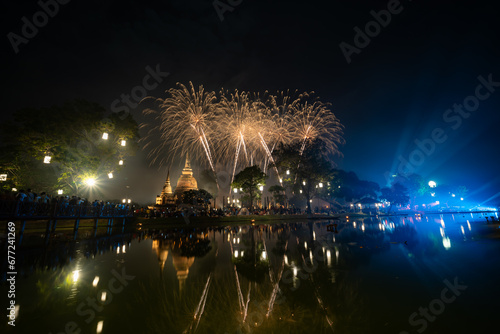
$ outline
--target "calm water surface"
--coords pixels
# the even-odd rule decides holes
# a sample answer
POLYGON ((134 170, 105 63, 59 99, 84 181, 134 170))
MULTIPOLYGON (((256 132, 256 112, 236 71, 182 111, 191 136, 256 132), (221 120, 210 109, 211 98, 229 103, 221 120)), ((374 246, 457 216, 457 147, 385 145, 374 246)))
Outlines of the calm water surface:
MULTIPOLYGON (((483 333, 497 330, 500 292, 500 230, 497 224, 487 224, 483 214, 446 214, 440 215, 334 220, 281 224, 202 229, 191 228, 136 231, 132 233, 39 247, 26 247, 17 251, 16 303, 19 307, 15 330, 6 324, 3 331, 21 333, 403 333, 483 333)), ((7 294, 6 265, 3 261, 1 294, 4 301, 7 294)))

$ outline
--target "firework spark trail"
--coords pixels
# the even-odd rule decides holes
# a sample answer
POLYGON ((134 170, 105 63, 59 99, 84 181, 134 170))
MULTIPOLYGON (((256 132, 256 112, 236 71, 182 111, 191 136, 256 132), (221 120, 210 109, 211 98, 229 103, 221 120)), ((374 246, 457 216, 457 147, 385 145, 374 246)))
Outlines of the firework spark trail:
POLYGON ((249 286, 248 289, 246 305, 245 304, 243 319, 242 323, 245 323, 247 316, 248 312, 248 308, 250 300, 251 286, 251 282, 249 282, 249 286))
POLYGON ((191 332, 195 332, 198 326, 202 316, 204 312, 205 307, 209 289, 211 284, 212 273, 210 273, 205 286, 201 297, 195 312, 193 319, 190 326, 189 325, 189 329, 186 329, 183 333, 191 332), (194 330, 193 329, 193 325, 195 325, 194 330))
MULTIPOLYGON (((281 264, 281 269, 277 279, 274 285, 274 286, 268 305, 268 310, 266 314, 266 318, 268 318, 273 309, 277 294, 280 289, 279 288, 279 283, 281 280, 282 275, 284 271, 285 265, 285 253, 284 255, 281 264)), ((286 253, 287 249, 288 241, 288 239, 285 245, 285 249, 284 252, 286 253)))
MULTIPOLYGON (((241 146, 241 142, 239 141, 238 140, 235 156, 234 165, 233 170, 231 176, 231 180, 230 184, 232 184, 234 180, 235 171, 236 171, 237 162, 241 146)), ((231 194, 231 187, 230 185, 229 192, 229 197, 231 194)))
MULTIPOLYGON (((211 285, 211 279, 213 275, 213 272, 211 272, 208 278, 201 296, 200 301, 197 306, 193 319, 193 320, 190 325, 183 333, 191 332, 197 331, 196 330, 198 326, 204 311, 207 298, 209 289, 211 285), (194 321, 196 321, 196 325, 193 331, 193 327, 194 321)), ((218 255, 218 250, 217 248, 215 255, 216 258, 218 255)))
MULTIPOLYGON (((323 302, 320 296, 316 286, 314 283, 314 279, 312 273, 309 273, 309 277, 311 280, 313 287, 314 293, 319 305, 323 311, 327 322, 331 330, 334 332, 334 328, 332 327, 333 323, 333 322, 328 316, 328 314, 323 302)), ((307 265, 303 254, 301 254, 303 262, 304 267, 307 267, 307 265)), ((313 262, 313 259, 311 259, 311 262, 313 262)))
POLYGON ((144 149, 149 151, 148 156, 153 164, 158 162, 161 166, 166 163, 171 165, 175 160, 183 157, 188 153, 201 164, 207 164, 217 177, 215 169, 216 163, 229 164, 234 160, 232 182, 237 169, 249 164, 258 164, 267 171, 270 164, 275 164, 273 154, 278 147, 299 143, 301 156, 307 149, 308 144, 314 140, 320 140, 326 148, 322 153, 329 160, 336 154, 340 154, 338 146, 344 142, 342 135, 342 126, 327 104, 314 97, 314 93, 282 92, 272 95, 266 93, 262 96, 243 91, 230 92, 222 90, 218 96, 213 92, 206 92, 202 85, 196 89, 190 81, 188 86, 178 83, 177 87, 169 89, 167 99, 147 97, 142 101, 153 101, 155 107, 145 108, 143 114, 153 116, 154 120, 141 124, 140 129, 146 129, 144 149), (243 149, 245 159, 239 159, 243 149))
MULTIPOLYGON (((265 141, 260 132, 258 132, 258 134, 261 140, 262 146, 263 146, 265 150, 268 155, 268 158, 273 165, 275 163, 270 151, 265 141)), ((278 177, 278 179, 280 178, 279 173, 277 167, 278 166, 274 166, 275 171, 278 177)))

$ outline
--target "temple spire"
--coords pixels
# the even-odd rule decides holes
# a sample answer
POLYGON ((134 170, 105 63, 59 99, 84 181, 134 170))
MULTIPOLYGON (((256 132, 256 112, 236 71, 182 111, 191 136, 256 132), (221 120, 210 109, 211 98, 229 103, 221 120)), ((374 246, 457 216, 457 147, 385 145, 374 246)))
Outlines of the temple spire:
POLYGON ((190 161, 189 159, 189 155, 190 154, 186 153, 186 160, 184 169, 191 169, 190 161))

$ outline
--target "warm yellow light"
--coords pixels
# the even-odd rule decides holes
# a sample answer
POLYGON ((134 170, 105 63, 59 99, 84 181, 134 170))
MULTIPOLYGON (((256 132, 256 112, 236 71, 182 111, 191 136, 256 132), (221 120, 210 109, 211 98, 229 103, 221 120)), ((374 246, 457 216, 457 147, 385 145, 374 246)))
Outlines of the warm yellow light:
POLYGON ((79 270, 75 270, 74 272, 73 270, 73 282, 77 283, 76 282, 78 281, 79 277, 80 273, 79 275, 79 270))
POLYGON ((96 333, 99 334, 102 332, 103 326, 103 322, 102 320, 98 322, 96 330, 96 333))
POLYGON ((44 161, 42 161, 46 164, 50 164, 51 160, 51 156, 46 155, 44 158, 44 161))
POLYGON ((95 276, 95 277, 92 283, 93 287, 96 287, 99 281, 99 276, 95 276))
POLYGON ((123 163, 123 160, 119 160, 119 165, 123 165, 124 161, 123 163))
POLYGON ((121 146, 126 146, 126 140, 121 140, 121 146))
POLYGON ((89 179, 86 179, 85 183, 89 186, 94 186, 96 182, 95 179, 91 178, 87 178, 89 179))
POLYGON ((113 173, 111 172, 109 173, 108 174, 108 178, 111 179, 113 178, 113 173))
POLYGON ((102 135, 102 139, 107 140, 108 138, 108 133, 104 132, 102 135))

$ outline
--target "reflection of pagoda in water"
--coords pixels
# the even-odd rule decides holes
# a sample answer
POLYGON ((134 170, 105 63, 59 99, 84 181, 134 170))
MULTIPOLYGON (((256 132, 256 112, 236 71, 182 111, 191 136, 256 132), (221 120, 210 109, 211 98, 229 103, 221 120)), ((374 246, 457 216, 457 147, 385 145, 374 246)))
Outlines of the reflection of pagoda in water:
POLYGON ((177 273, 176 274, 178 279, 179 285, 179 293, 182 294, 185 284, 187 278, 189 273, 189 269, 192 265, 194 261, 195 257, 188 257, 176 255, 172 253, 173 262, 174 268, 175 268, 177 273))
POLYGON ((152 249, 156 251, 157 256, 160 269, 160 276, 163 276, 164 267, 166 262, 168 258, 169 250, 172 254, 172 261, 174 268, 175 268, 179 286, 179 293, 182 294, 187 279, 189 274, 189 270, 193 263, 194 263, 195 257, 189 257, 180 255, 179 244, 176 248, 176 242, 172 242, 171 240, 162 240, 158 239, 152 241, 152 249))
POLYGON ((161 240, 153 240, 152 247, 152 249, 156 251, 159 264, 160 268, 160 275, 162 275, 165 265, 165 263, 168 257, 168 253, 170 248, 170 245, 160 244, 161 240))
POLYGON ((193 175, 193 172, 190 163, 189 157, 190 156, 186 155, 186 159, 185 166, 177 182, 177 185, 174 192, 172 192, 172 188, 171 186, 169 172, 161 193, 156 199, 156 205, 174 205, 177 199, 181 196, 183 192, 191 190, 198 190, 197 182, 193 175))

